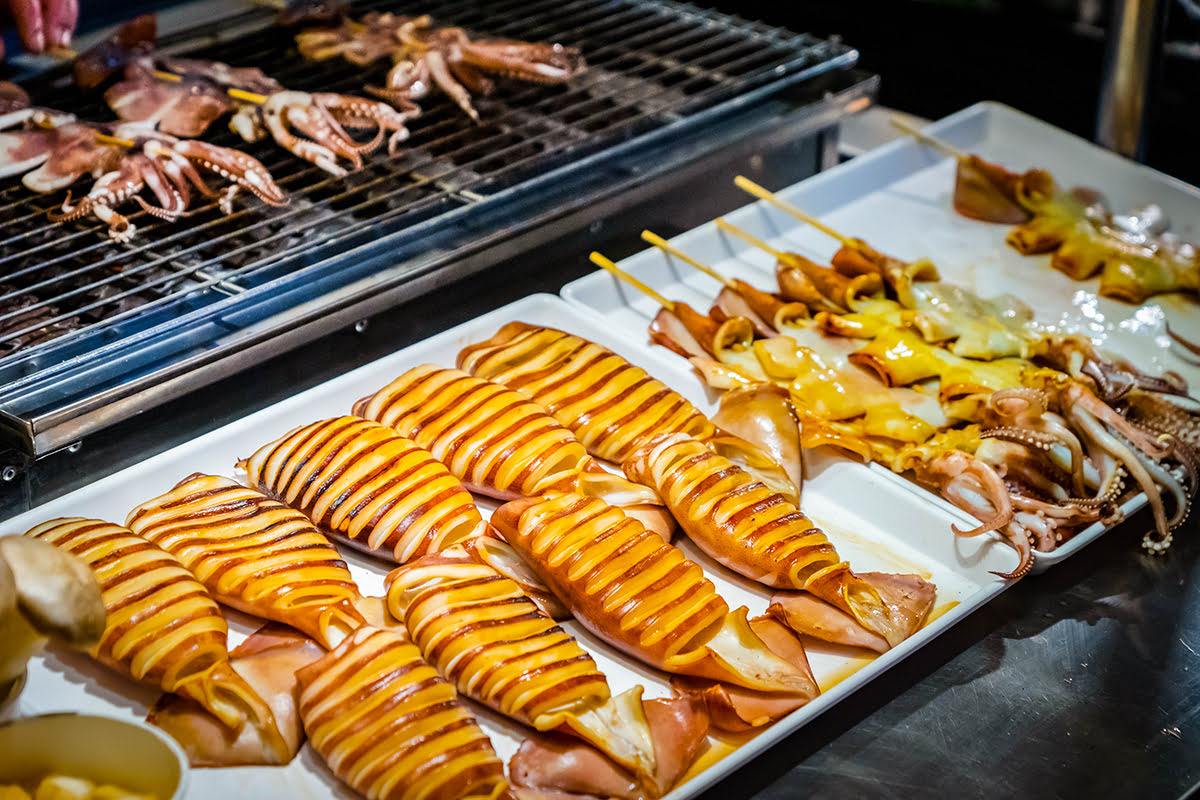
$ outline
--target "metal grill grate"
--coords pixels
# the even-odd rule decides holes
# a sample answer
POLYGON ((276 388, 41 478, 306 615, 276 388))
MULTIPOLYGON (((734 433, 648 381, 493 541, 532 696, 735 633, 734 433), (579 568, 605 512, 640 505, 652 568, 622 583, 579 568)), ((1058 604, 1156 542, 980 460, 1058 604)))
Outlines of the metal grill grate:
MULTIPOLYGON (((679 4, 628 0, 416 0, 397 9, 391 0, 355 4, 355 15, 372 9, 431 14, 437 23, 459 25, 482 35, 558 42, 582 48, 589 71, 563 87, 504 82, 493 96, 476 100, 482 123, 475 125, 439 92, 426 98, 401 155, 376 154, 359 172, 337 179, 269 143, 248 145, 218 123, 206 138, 221 145, 242 149, 262 161, 292 198, 290 206, 274 209, 246 199, 227 217, 211 202, 172 224, 140 212, 129 215, 140 231, 129 244, 109 243, 98 225, 49 223, 45 212, 61 203, 64 196, 36 196, 14 182, 0 189, 0 385, 11 390, 75 360, 125 352, 153 332, 199 318, 235 317, 249 299, 303 284, 336 286, 338 273, 354 274, 341 254, 386 240, 395 249, 413 246, 434 230, 499 210, 546 179, 569 180, 570 172, 626 143, 679 126, 722 104, 854 62, 856 54, 846 46, 679 4)), ((310 63, 296 53, 292 33, 269 25, 262 11, 235 20, 243 33, 222 39, 232 21, 188 33, 185 40, 163 42, 163 50, 261 67, 288 88, 362 94, 364 84, 382 84, 388 64, 362 69, 340 60, 310 63)), ((28 83, 33 98, 96 121, 113 118, 99 97, 80 94, 60 70, 28 83)))

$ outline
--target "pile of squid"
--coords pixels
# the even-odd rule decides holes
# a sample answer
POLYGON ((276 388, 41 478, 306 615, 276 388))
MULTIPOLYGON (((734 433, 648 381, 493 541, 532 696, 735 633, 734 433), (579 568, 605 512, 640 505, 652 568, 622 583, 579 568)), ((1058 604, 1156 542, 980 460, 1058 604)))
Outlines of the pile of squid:
POLYGON ((510 40, 472 40, 462 28, 435 26, 429 16, 408 17, 385 12, 369 12, 359 21, 344 17, 337 26, 304 30, 295 37, 298 49, 304 57, 317 61, 340 57, 357 66, 365 66, 386 58, 393 62, 383 87, 367 86, 367 91, 392 103, 399 104, 420 100, 436 85, 476 122, 480 116, 470 101, 472 95, 488 96, 496 89, 492 75, 544 84, 563 83, 584 72, 585 64, 579 50, 556 43, 533 43, 510 40))
POLYGON ((988 222, 1015 225, 1006 238, 1008 244, 1023 255, 1051 254, 1050 265, 1078 282, 1099 276, 1098 294, 1127 303, 1140 304, 1151 296, 1172 291, 1200 295, 1200 248, 1167 232, 1168 221, 1161 207, 1152 204, 1127 214, 1113 214, 1100 192, 1085 188, 1063 189, 1047 171, 1035 168, 1018 174, 971 154, 958 156, 953 202, 954 210, 967 218, 988 222))
MULTIPOLYGON (((1031 309, 1010 295, 987 300, 941 280, 930 261, 904 262, 876 251, 860 240, 847 239, 826 267, 795 253, 778 251, 722 220, 720 226, 775 253, 777 286, 772 292, 708 271, 726 283, 707 315, 667 299, 649 328, 652 340, 689 359, 709 386, 726 391, 722 403, 765 425, 780 412, 763 402, 762 386, 782 387, 800 420, 802 447, 831 446, 909 476, 975 516, 983 524, 957 534, 971 537, 995 530, 1018 553, 1018 566, 1005 577, 1021 577, 1033 566, 1033 550, 1047 552, 1094 523, 1112 524, 1120 519, 1122 501, 1144 491, 1155 523, 1142 542, 1151 552, 1162 553, 1186 517, 1197 490, 1196 462, 1200 456, 1200 408, 1177 373, 1150 377, 1123 360, 1100 353, 1087 338, 1043 331, 1033 322, 1031 309)), ((695 261, 649 233, 647 238, 687 261, 695 261)))
POLYGON ((165 692, 148 717, 180 742, 194 765, 287 764, 306 739, 336 775, 367 798, 651 799, 671 791, 723 734, 760 729, 820 695, 801 636, 882 653, 916 633, 929 618, 937 588, 919 575, 854 572, 829 537, 799 510, 799 429, 784 397, 775 424, 763 427, 739 414, 708 418, 678 394, 611 350, 563 331, 514 322, 460 352, 456 368, 416 365, 353 406, 353 414, 313 421, 264 444, 237 463, 247 483, 198 472, 129 511, 122 525, 86 518, 51 519, 27 532, 81 558, 98 576, 109 621, 94 656, 103 663, 165 692), (640 684, 617 694, 585 646, 558 623, 569 618, 631 659, 668 675, 672 695, 648 700, 640 684), (771 598, 765 614, 730 607, 699 564, 670 542, 676 524, 712 559, 765 587, 771 598), (382 597, 363 597, 332 539, 393 564, 382 597), (529 732, 506 768, 463 697, 506 717, 529 732), (268 623, 230 653, 220 603, 268 623), (505 501, 486 522, 470 492, 505 501))
POLYGON ((171 222, 187 212, 195 193, 216 200, 226 214, 232 213, 235 195, 243 189, 270 205, 285 205, 289 199, 260 162, 244 153, 198 141, 178 138, 143 124, 106 125, 81 121, 68 113, 32 106, 27 95, 17 86, 0 82, 0 177, 21 175, 24 186, 38 193, 54 193, 89 178, 95 179, 86 194, 74 201, 69 192, 61 207, 49 214, 52 220, 64 222, 93 216, 106 224, 108 236, 117 241, 128 241, 138 229, 118 208, 134 202, 150 215, 171 222), (209 184, 214 179, 228 185, 218 190, 209 184))
POLYGON ((361 97, 322 92, 312 93, 289 90, 256 68, 231 66, 222 62, 171 57, 157 52, 155 17, 148 15, 131 20, 112 37, 79 55, 73 65, 75 82, 85 90, 97 89, 119 73, 122 79, 108 87, 103 97, 121 121, 148 123, 160 132, 186 138, 201 136, 213 122, 231 113, 230 128, 249 143, 269 137, 284 149, 336 176, 348 174, 343 161, 353 170, 362 167, 363 158, 386 144, 393 155, 409 135, 405 124, 419 113, 418 107, 404 100, 389 104, 361 97), (355 138, 346 129, 374 131, 370 139, 355 138))

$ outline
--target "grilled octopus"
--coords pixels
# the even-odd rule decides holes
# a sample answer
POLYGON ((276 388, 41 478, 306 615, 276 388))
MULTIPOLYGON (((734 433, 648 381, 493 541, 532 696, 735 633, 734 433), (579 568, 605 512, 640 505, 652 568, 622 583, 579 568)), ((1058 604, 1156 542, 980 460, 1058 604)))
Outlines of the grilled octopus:
POLYGON ((434 85, 439 86, 472 120, 479 121, 479 115, 471 102, 472 94, 486 96, 494 90, 492 75, 546 84, 566 82, 585 71, 584 60, 577 49, 558 44, 532 43, 509 40, 474 40, 461 28, 435 26, 429 16, 408 17, 371 11, 358 22, 346 17, 338 27, 303 31, 295 37, 301 55, 314 60, 324 60, 340 56, 360 67, 389 56, 393 62, 384 87, 368 87, 368 91, 398 105, 424 98, 434 85))

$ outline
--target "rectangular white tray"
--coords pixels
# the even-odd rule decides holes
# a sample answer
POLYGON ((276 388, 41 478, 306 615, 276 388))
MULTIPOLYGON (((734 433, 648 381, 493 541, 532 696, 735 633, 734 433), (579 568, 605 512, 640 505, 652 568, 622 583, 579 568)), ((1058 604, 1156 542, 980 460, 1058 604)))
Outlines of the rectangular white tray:
MULTIPOLYGON (((1200 342, 1200 304, 1178 295, 1157 296, 1139 308, 1096 296, 1097 280, 1077 282, 1049 267, 1049 256, 1023 257, 1003 242, 1009 227, 974 221, 955 214, 951 206, 955 161, 912 138, 903 138, 783 190, 778 195, 847 235, 859 237, 883 252, 907 260, 931 257, 944 279, 988 297, 1010 292, 1031 306, 1039 321, 1085 335, 1151 373, 1175 369, 1193 386, 1200 384, 1200 369, 1178 356, 1165 332, 1164 321, 1185 337, 1200 342)), ((1187 240, 1200 241, 1200 190, 1101 149, 1073 135, 1000 104, 982 102, 928 126, 928 134, 1017 171, 1039 166, 1050 170, 1063 186, 1090 185, 1104 192, 1115 210, 1124 210, 1156 201, 1173 221, 1171 229, 1187 240)), ((570 302, 601 314, 612 328, 645 346, 647 327, 658 305, 600 270, 566 285, 561 295, 570 302)), ((769 290, 774 286, 774 259, 708 223, 672 239, 677 247, 721 272, 769 290)), ((837 248, 835 241, 761 200, 724 216, 779 249, 794 251, 826 264, 837 248)), ((619 265, 667 297, 707 309, 721 287, 715 280, 651 247, 622 261, 619 265)), ((1035 571, 1043 570, 1078 551, 1106 530, 1096 523, 1054 551, 1036 554, 1035 571)), ((936 495, 876 464, 872 469, 902 483, 934 504, 968 521, 973 520, 936 495)), ((1146 504, 1140 494, 1123 506, 1127 517, 1146 504)), ((654 348, 683 366, 686 362, 662 348, 654 348)))
MULTIPOLYGON (((947 532, 955 518, 862 466, 838 458, 814 458, 802 508, 814 517, 856 569, 919 572, 939 586, 934 620, 909 640, 874 660, 834 647, 815 644, 808 651, 824 695, 730 752, 715 749, 690 780, 669 795, 672 800, 695 796, 722 776, 745 763, 941 633, 1003 590, 1008 584, 988 572, 1012 568, 1009 548, 982 540, 957 540, 947 532)), ((235 460, 298 425, 348 412, 353 401, 375 390, 411 366, 427 362, 453 366, 457 352, 468 343, 487 338, 506 322, 519 320, 568 330, 609 346, 685 394, 705 411, 713 406, 685 366, 616 336, 602 320, 551 295, 534 295, 355 370, 34 509, 3 524, 0 533, 20 533, 39 522, 59 516, 92 516, 120 523, 133 506, 164 491, 189 474, 199 471, 245 479, 234 470, 235 460)), ((16 710, 23 715, 65 710, 80 710, 141 718, 157 693, 139 686, 79 654, 54 649, 30 663, 29 682, 16 710)), ((289 798, 352 797, 307 746, 289 767, 207 769, 194 771, 188 798, 203 800, 219 797, 289 798)), ((566 625, 594 656, 617 693, 641 682, 649 698, 669 694, 665 677, 612 650, 572 622, 566 625)), ((699 562, 733 608, 745 603, 755 615, 765 608, 769 591, 727 571, 683 541, 682 547, 699 562)), ((524 736, 523 729, 478 706, 472 706, 500 755, 507 760, 524 736)), ((364 594, 378 594, 391 565, 342 549, 364 594)), ((232 646, 257 626, 251 618, 231 611, 232 646)))

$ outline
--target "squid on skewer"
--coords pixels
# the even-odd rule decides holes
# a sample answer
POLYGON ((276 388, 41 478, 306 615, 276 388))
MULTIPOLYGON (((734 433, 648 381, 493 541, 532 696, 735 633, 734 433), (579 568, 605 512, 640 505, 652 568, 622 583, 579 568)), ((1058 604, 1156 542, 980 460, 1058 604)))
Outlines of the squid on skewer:
POLYGON ((131 510, 125 523, 132 531, 175 555, 222 603, 247 613, 290 625, 330 649, 365 621, 356 605, 363 601, 346 565, 332 545, 303 514, 225 477, 195 474, 180 482, 170 491, 131 510))
POLYGON ((495 511, 491 522, 588 629, 622 651, 646 663, 672 673, 718 681, 762 693, 774 694, 787 701, 778 713, 791 710, 814 698, 819 691, 801 651, 790 660, 780 655, 760 637, 758 624, 748 621, 745 607, 731 611, 699 566, 626 515, 596 499, 564 494, 512 501, 495 511))
POLYGON ((235 736, 250 727, 259 740, 251 763, 286 764, 296 752, 282 737, 270 707, 231 666, 227 646, 227 625, 217 605, 203 585, 171 554, 116 524, 82 518, 60 518, 43 523, 25 533, 29 536, 44 540, 82 559, 97 575, 108 616, 101 641, 92 653, 97 660, 137 680, 195 700, 235 736))
POLYGON ((467 490, 441 463, 410 440, 397 435, 389 427, 347 415, 318 422, 297 429, 264 446, 238 464, 260 490, 307 515, 319 527, 358 548, 402 563, 485 534, 487 527, 467 490))
POLYGON ((355 631, 325 656, 298 671, 300 716, 313 747, 337 776, 369 800, 513 800, 504 776, 504 765, 474 718, 458 701, 453 686, 441 679, 433 668, 423 661, 419 649, 403 635, 366 626, 355 631))
POLYGON ((471 490, 504 500, 562 491, 597 497, 638 516, 648 526, 667 537, 673 524, 654 491, 606 471, 587 452, 575 436, 541 408, 513 390, 459 371, 428 364, 414 367, 372 395, 355 403, 353 414, 385 424, 434 455, 471 490))
POLYGON ((680 432, 696 438, 752 472, 767 485, 794 501, 800 493, 787 471, 759 447, 718 428, 686 399, 606 347, 568 333, 515 321, 502 327, 491 339, 467 347, 458 355, 458 366, 473 376, 505 385, 531 399, 576 435, 592 455, 620 464, 644 441, 656 435, 680 432))
MULTIPOLYGON (((935 594, 931 586, 923 586, 923 602, 912 608, 890 607, 875 587, 852 572, 827 537, 802 512, 741 469, 685 435, 675 434, 650 441, 624 463, 625 471, 633 479, 656 488, 688 536, 709 556, 740 574, 775 588, 809 591, 853 617, 860 625, 896 645, 916 631, 932 606, 935 594)), ((908 576, 923 584, 918 576, 908 576)))

